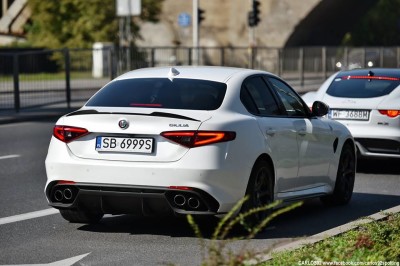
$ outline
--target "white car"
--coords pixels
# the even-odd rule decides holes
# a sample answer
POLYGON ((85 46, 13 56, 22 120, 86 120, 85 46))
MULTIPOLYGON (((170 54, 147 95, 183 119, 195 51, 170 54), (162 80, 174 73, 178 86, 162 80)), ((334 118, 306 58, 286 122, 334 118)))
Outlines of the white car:
POLYGON ((357 69, 339 72, 333 75, 325 81, 318 91, 314 92, 309 92, 302 96, 309 106, 315 101, 322 101, 328 104, 330 108, 329 118, 339 121, 348 127, 354 138, 361 157, 384 158, 400 158, 400 69, 370 68, 372 69, 357 69))
MULTIPOLYGON (((312 112, 293 89, 278 77, 266 72, 246 69, 217 67, 188 67, 181 66, 173 68, 153 68, 136 70, 120 76, 103 87, 79 110, 61 117, 56 123, 45 163, 48 180, 44 191, 50 205, 60 210, 61 215, 70 222, 94 223, 99 221, 104 214, 124 214, 157 215, 183 214, 223 216, 245 195, 249 195, 249 200, 242 205, 242 211, 267 204, 274 200, 292 201, 312 197, 321 197, 325 203, 344 204, 351 199, 355 176, 356 156, 353 138, 347 128, 340 123, 323 117, 329 109, 323 102, 316 102, 312 112)), ((251 220, 256 221, 262 218, 265 213, 259 213, 251 220)))

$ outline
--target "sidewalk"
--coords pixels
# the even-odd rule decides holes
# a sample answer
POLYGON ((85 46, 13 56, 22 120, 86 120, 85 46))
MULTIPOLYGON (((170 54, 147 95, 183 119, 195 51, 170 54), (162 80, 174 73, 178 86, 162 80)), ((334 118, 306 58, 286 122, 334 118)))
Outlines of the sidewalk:
POLYGON ((80 102, 71 102, 70 108, 68 108, 66 103, 63 103, 51 105, 46 105, 46 106, 22 109, 18 113, 13 110, 7 111, 0 111, 0 124, 4 124, 20 122, 49 119, 56 119, 66 114, 74 111, 78 109, 83 106, 85 102, 78 101, 80 102))

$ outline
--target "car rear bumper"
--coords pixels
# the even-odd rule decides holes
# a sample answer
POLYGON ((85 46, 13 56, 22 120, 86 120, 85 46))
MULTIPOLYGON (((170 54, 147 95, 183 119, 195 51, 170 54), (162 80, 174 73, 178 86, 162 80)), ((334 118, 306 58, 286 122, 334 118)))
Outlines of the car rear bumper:
POLYGON ((400 158, 400 141, 391 139, 368 138, 355 138, 355 142, 358 150, 362 157, 379 157, 396 158, 400 158))
POLYGON ((50 206, 59 209, 79 209, 88 210, 100 213, 111 214, 129 214, 149 216, 155 215, 160 216, 178 214, 211 215, 218 214, 219 204, 214 198, 207 193, 201 190, 188 188, 182 189, 174 189, 162 187, 144 187, 123 185, 105 184, 66 183, 54 181, 49 184, 46 189, 46 195, 49 200, 50 206))
MULTIPOLYGON (((247 166, 229 158, 229 155, 220 156, 221 151, 212 152, 206 157, 189 153, 182 159, 178 161, 161 163, 149 162, 109 161, 77 158, 61 145, 54 149, 50 149, 45 163, 47 176, 46 193, 50 205, 54 203, 48 191, 54 183, 63 180, 80 184, 85 184, 84 194, 106 196, 110 191, 102 193, 91 191, 86 193, 87 185, 92 184, 101 188, 113 186, 117 188, 123 187, 136 188, 144 187, 157 190, 156 194, 143 193, 139 195, 149 198, 166 198, 162 194, 172 187, 185 187, 192 188, 196 191, 202 191, 210 196, 218 202, 219 207, 216 211, 212 208, 206 211, 225 213, 231 209, 240 199, 244 197, 252 166, 247 166)), ((115 193, 115 197, 122 196, 135 197, 134 193, 127 195, 115 193)), ((51 206, 65 208, 69 206, 60 206, 56 204, 51 206)))
POLYGON ((355 140, 356 145, 360 155, 364 157, 400 158, 400 127, 393 125, 392 126, 378 125, 374 122, 358 122, 340 121, 348 127, 353 136, 355 140))

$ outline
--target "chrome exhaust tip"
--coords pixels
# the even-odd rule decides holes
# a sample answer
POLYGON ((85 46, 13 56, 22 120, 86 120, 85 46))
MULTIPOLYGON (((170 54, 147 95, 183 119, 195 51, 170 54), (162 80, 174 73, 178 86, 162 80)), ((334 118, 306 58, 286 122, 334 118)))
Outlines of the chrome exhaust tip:
POLYGON ((62 201, 64 197, 63 192, 60 190, 56 190, 54 193, 54 199, 57 201, 62 201))
POLYGON ((175 194, 173 201, 174 199, 174 203, 179 206, 184 206, 186 202, 186 198, 182 195, 181 194, 177 194, 176 196, 175 194))
POLYGON ((67 188, 65 190, 64 188, 63 195, 66 200, 71 200, 73 195, 72 191, 70 190, 72 189, 67 188))
POLYGON ((189 198, 188 202, 188 206, 193 209, 195 209, 199 208, 200 204, 200 202, 197 198, 193 197, 192 197, 190 198, 189 198))

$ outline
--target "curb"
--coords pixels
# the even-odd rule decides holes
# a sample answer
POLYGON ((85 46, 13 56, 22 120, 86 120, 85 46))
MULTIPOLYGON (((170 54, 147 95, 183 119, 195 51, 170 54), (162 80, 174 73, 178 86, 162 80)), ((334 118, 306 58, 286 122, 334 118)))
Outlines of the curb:
POLYGON ((297 240, 293 242, 275 248, 268 252, 268 254, 257 258, 257 263, 261 263, 273 259, 273 253, 284 252, 291 251, 302 247, 310 244, 314 244, 323 240, 327 238, 339 235, 346 232, 357 228, 361 225, 366 224, 386 218, 389 214, 396 213, 400 213, 400 205, 388 209, 351 222, 345 224, 325 231, 303 239, 297 240))

